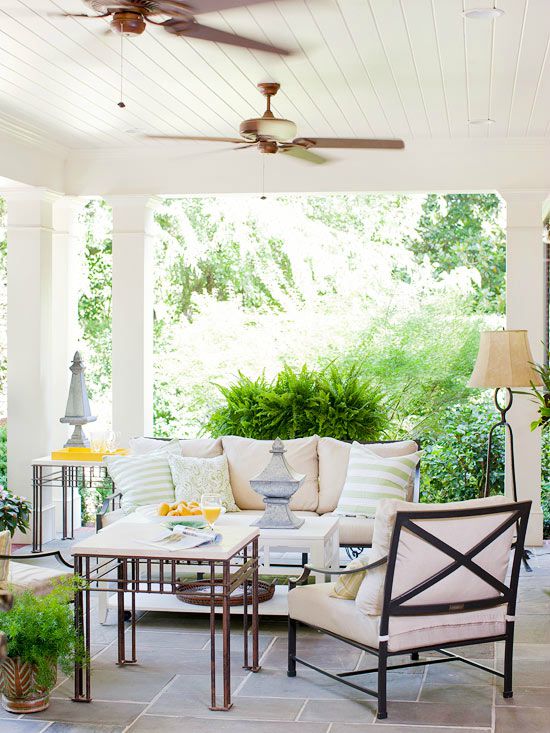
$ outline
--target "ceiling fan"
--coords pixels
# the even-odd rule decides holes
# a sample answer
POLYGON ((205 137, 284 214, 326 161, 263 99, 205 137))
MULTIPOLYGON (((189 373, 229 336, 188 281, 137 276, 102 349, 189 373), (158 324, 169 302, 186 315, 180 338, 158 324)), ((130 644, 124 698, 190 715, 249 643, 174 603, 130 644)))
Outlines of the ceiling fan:
POLYGON ((110 18, 110 27, 113 32, 124 35, 133 36, 141 35, 149 24, 156 25, 177 36, 195 38, 283 55, 290 55, 288 50, 205 25, 196 21, 195 14, 207 13, 235 7, 254 5, 269 0, 191 0, 192 5, 180 0, 82 0, 96 15, 65 13, 55 14, 66 17, 85 18, 110 18))
POLYGON ((313 151, 318 148, 377 149, 404 149, 404 141, 397 139, 326 138, 306 137, 295 137, 297 130, 296 124, 290 120, 275 117, 271 109, 271 99, 280 88, 280 84, 273 82, 258 83, 259 90, 267 99, 266 109, 262 117, 245 120, 240 124, 239 131, 241 138, 220 137, 168 136, 148 135, 147 139, 164 140, 183 140, 233 143, 239 145, 238 149, 244 149, 256 146, 263 153, 268 154, 283 153, 311 163, 322 164, 329 160, 313 151))

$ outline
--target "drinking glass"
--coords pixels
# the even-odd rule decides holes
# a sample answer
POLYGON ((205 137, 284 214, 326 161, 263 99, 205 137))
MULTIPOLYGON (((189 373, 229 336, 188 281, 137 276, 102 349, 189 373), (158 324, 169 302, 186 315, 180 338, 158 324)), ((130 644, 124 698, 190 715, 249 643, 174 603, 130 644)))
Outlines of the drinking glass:
POLYGON ((210 494, 206 493, 201 496, 201 502, 200 502, 202 514, 206 522, 207 522, 211 529, 214 529, 214 525, 221 513, 222 509, 222 504, 221 497, 216 494, 210 494))
POLYGON ((120 433, 109 429, 106 433, 106 448, 109 453, 113 453, 117 450, 120 438, 120 433))
POLYGON ((104 453, 106 449, 106 444, 105 435, 104 431, 95 430, 90 433, 90 447, 93 453, 104 453))

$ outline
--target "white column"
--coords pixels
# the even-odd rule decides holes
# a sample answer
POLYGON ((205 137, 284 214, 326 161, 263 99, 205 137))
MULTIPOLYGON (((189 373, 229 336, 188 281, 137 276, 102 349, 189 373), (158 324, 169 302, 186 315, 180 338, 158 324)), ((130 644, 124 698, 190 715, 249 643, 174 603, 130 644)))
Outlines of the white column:
MULTIPOLYGON (((539 363, 543 361, 544 319, 545 298, 544 257, 542 222, 542 204, 547 195, 547 191, 532 190, 528 191, 500 191, 507 205, 507 250, 506 323, 508 329, 527 329, 534 360, 539 363)), ((532 545, 541 545, 543 521, 541 506, 541 430, 531 432, 530 423, 537 418, 537 408, 529 396, 515 395, 509 418, 514 434, 518 499, 529 499, 533 502, 526 543, 532 545)), ((507 474, 507 494, 511 495, 510 480, 507 474)))
MULTIPOLYGON (((78 260, 80 232, 78 216, 82 203, 77 197, 62 196, 55 202, 53 211, 52 272, 52 401, 56 416, 62 417, 65 410, 71 374, 69 369, 74 353, 78 347, 78 260)), ((54 420, 53 435, 56 447, 63 446, 72 431, 71 427, 54 420)))
POLYGON ((153 210, 157 200, 152 196, 130 195, 106 197, 106 201, 112 206, 113 215, 112 329, 112 409, 113 429, 120 433, 122 445, 126 445, 130 437, 138 435, 152 435, 153 425, 153 384, 152 361, 153 339, 153 284, 152 251, 155 228, 153 210))
MULTIPOLYGON (((7 335, 8 369, 8 484, 11 491, 28 497, 32 496, 30 460, 45 455, 53 446, 53 428, 56 418, 52 401, 52 266, 53 204, 60 196, 44 189, 21 189, 3 192, 7 202, 8 222, 8 255, 7 260, 8 282, 7 335)), ((45 516, 44 539, 48 539, 52 529, 53 507, 49 494, 43 502, 45 516)))

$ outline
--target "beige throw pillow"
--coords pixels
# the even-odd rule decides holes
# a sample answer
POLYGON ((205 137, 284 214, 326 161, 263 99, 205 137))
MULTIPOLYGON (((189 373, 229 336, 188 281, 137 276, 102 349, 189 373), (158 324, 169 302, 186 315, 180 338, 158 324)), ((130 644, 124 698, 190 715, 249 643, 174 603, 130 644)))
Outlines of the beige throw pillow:
MULTIPOLYGON (((0 590, 4 590, 7 588, 9 575, 9 569, 10 559, 0 559, 0 590)), ((10 555, 11 543, 11 535, 9 530, 0 531, 0 555, 10 555)))
POLYGON ((179 501, 200 501, 202 494, 213 493, 221 496, 224 508, 229 512, 240 511, 234 499, 229 478, 229 473, 227 459, 224 455, 212 458, 199 458, 170 455, 169 459, 170 467, 175 488, 175 498, 179 501))

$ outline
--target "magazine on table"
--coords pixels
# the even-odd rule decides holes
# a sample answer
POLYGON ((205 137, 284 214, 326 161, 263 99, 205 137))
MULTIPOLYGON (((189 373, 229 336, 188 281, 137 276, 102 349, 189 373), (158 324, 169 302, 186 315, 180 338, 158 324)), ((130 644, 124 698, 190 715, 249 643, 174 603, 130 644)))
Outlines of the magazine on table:
POLYGON ((179 525, 177 525, 172 528, 162 527, 164 526, 147 527, 147 531, 137 541, 141 544, 170 551, 175 551, 197 547, 207 544, 213 544, 221 541, 221 534, 215 532, 211 530, 203 530, 179 525))

